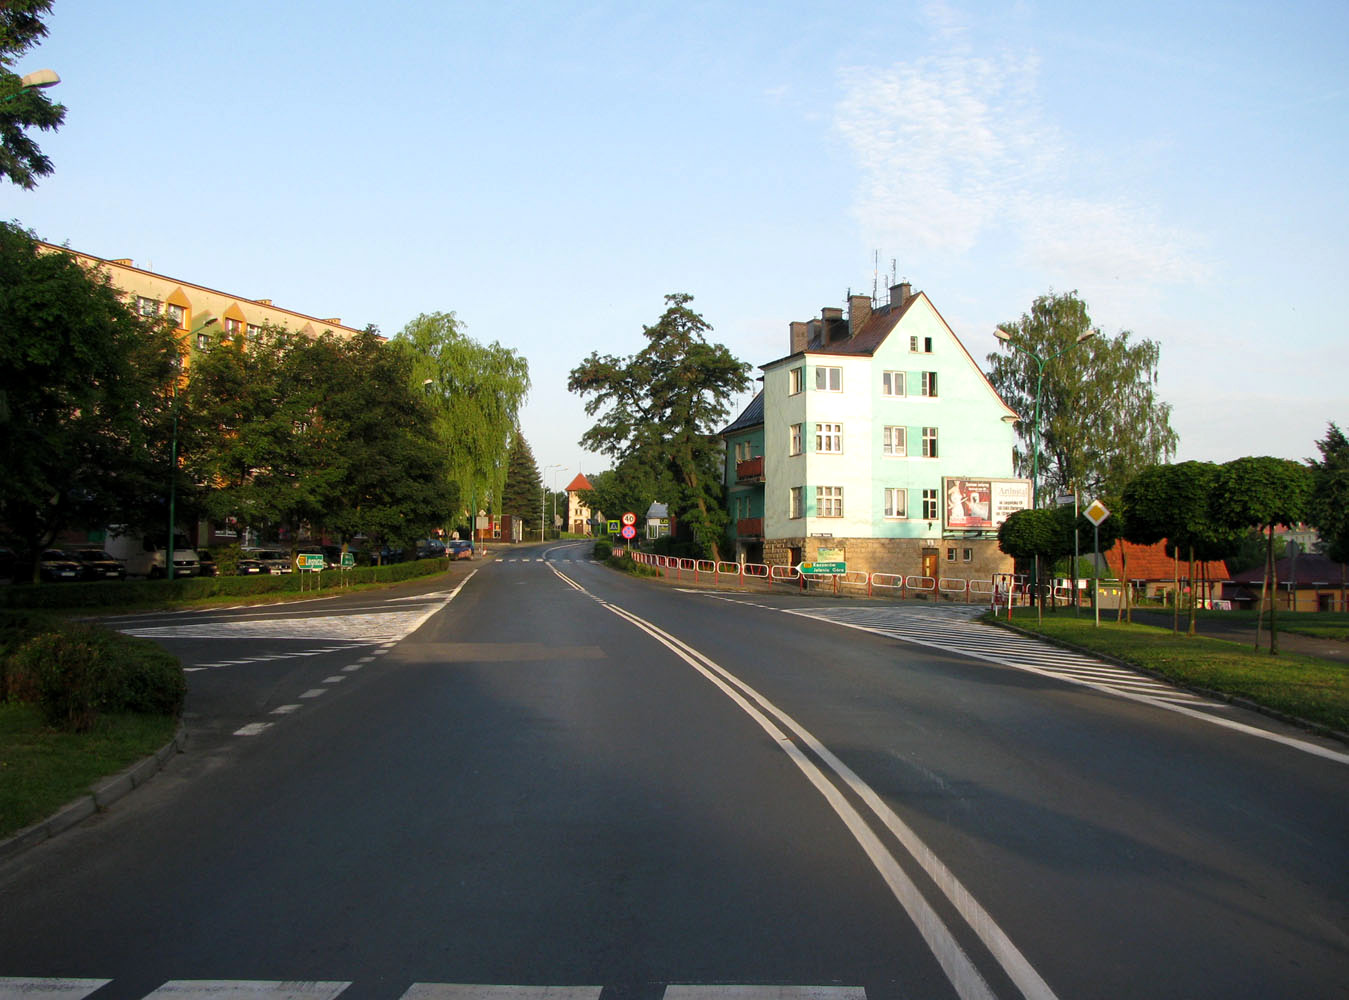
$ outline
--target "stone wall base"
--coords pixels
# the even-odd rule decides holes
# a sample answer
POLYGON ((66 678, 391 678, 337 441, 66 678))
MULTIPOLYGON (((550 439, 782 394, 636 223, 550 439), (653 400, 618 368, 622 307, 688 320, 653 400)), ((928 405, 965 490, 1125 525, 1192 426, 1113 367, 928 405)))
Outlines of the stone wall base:
POLYGON ((925 576, 934 565, 937 579, 970 580, 990 580, 994 574, 1013 572, 1014 560, 1000 551, 996 539, 785 538, 765 540, 763 544, 764 561, 770 565, 792 565, 799 561, 815 561, 821 548, 842 549, 849 572, 883 573, 907 576, 925 576))

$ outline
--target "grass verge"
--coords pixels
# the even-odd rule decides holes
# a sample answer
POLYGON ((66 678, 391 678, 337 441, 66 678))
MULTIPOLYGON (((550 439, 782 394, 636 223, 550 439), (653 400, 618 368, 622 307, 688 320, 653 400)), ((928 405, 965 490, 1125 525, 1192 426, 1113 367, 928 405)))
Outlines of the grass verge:
POLYGON ((172 717, 133 714, 101 715, 90 731, 81 733, 65 732, 45 725, 38 705, 8 702, 0 705, 0 839, 47 817, 107 777, 113 775, 158 750, 171 741, 178 721, 172 717))
POLYGON ((1329 661, 1285 653, 1276 656, 1255 652, 1246 644, 1200 636, 1174 636, 1168 628, 1102 621, 1097 629, 1090 618, 1048 614, 1038 624, 1034 609, 1016 609, 1012 623, 1020 628, 1146 669, 1180 684, 1238 698, 1339 733, 1349 733, 1349 669, 1329 661))

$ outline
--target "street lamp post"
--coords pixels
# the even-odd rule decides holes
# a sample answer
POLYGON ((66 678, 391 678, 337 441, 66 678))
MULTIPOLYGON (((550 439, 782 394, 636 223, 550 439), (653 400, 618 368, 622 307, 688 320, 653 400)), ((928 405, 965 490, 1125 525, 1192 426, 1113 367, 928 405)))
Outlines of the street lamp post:
MULTIPOLYGON (((999 326, 994 332, 995 338, 1031 359, 1036 366, 1037 372, 1032 437, 1032 509, 1039 510, 1038 493, 1038 472, 1040 441, 1039 425, 1044 374, 1047 364, 1057 359, 1073 348, 1093 337, 1097 331, 1089 329, 1080 334, 1073 343, 1066 346, 1048 357, 1042 357, 1034 352, 1012 342, 1012 335, 999 326)), ((1037 556, 1032 589, 1039 602, 1038 561, 1037 556)))
POLYGON ((26 91, 32 89, 43 89, 51 87, 60 82, 59 74, 50 69, 41 69, 20 78, 20 87, 15 93, 7 95, 0 99, 0 103, 7 103, 17 98, 26 91))

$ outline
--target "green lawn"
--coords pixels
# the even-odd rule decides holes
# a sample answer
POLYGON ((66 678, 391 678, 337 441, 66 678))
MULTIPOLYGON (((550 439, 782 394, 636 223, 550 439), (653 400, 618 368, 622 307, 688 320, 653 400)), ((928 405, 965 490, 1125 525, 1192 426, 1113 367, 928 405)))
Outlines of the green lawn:
POLYGON ((0 837, 5 837, 50 815, 106 778, 128 767, 170 743, 178 723, 173 717, 138 715, 101 715, 91 732, 67 733, 44 725, 36 704, 0 704, 0 837))
MULTIPOLYGON (((1349 732, 1349 669, 1333 662, 1288 653, 1272 656, 1267 652, 1255 653, 1248 644, 1198 636, 1173 635, 1170 629, 1102 620, 1098 630, 1090 616, 1075 617, 1062 613, 1045 615, 1042 624, 1037 624, 1035 609, 1017 608, 1012 622, 1021 628, 1147 669, 1182 684, 1237 697, 1339 732, 1349 732)), ((1279 615, 1280 630, 1285 620, 1296 617, 1279 615)))

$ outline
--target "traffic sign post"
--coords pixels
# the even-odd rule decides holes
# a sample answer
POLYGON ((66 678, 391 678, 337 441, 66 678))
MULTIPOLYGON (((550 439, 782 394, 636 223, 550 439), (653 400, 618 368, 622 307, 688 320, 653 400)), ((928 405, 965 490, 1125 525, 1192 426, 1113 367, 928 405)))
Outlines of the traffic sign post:
POLYGON ((1099 628, 1099 588, 1100 580, 1099 557, 1099 526, 1110 516, 1110 512, 1100 500, 1096 499, 1084 510, 1084 515, 1092 522, 1094 529, 1094 562, 1095 578, 1093 592, 1094 618, 1094 627, 1099 628))

